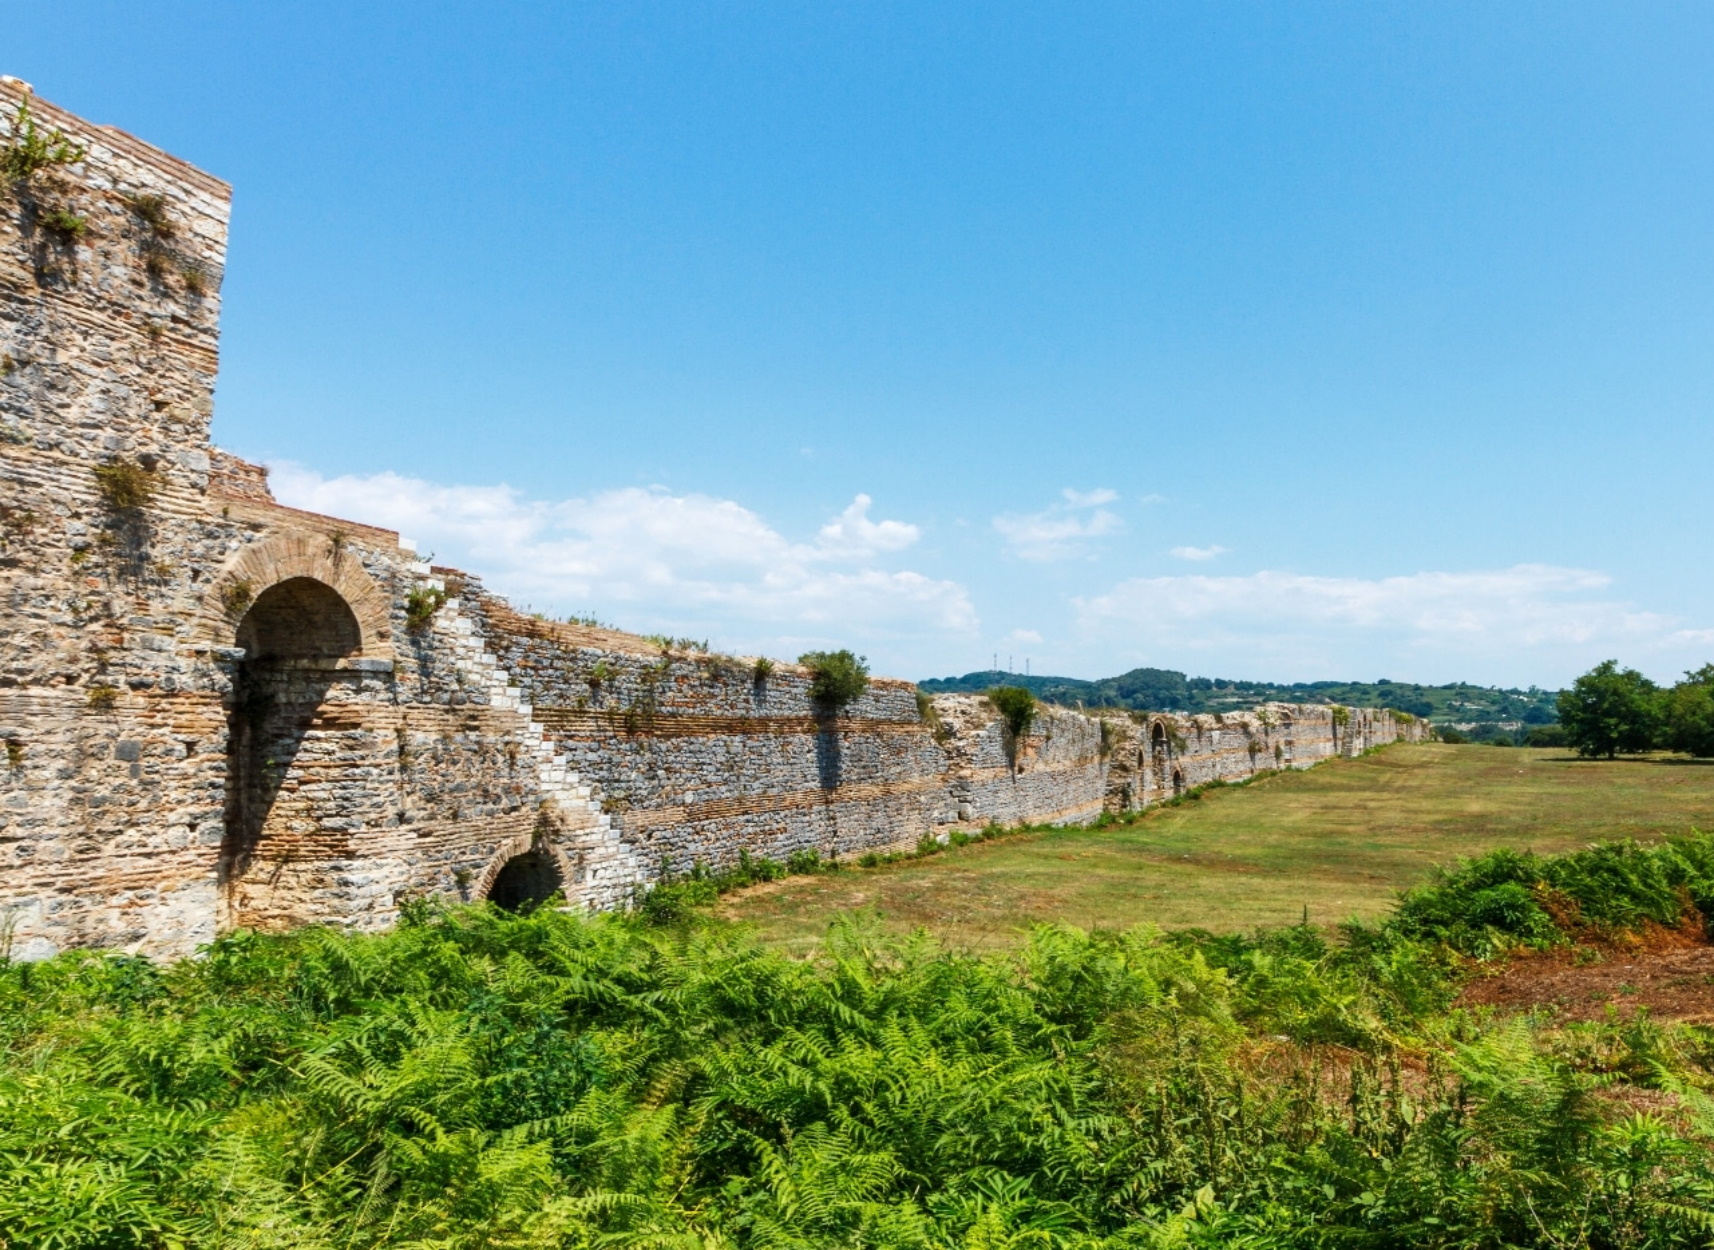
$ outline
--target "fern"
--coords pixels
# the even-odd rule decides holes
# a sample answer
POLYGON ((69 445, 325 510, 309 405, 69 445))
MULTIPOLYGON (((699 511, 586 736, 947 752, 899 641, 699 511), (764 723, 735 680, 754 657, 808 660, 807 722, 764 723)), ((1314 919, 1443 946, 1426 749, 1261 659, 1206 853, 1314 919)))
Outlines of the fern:
POLYGON ((632 919, 423 903, 391 934, 234 934, 171 967, 89 951, 0 968, 0 1228, 9 1246, 476 1246, 1072 1248, 1222 1245, 1704 1245, 1712 1222, 1714 1077, 1699 1030, 1634 1021, 1566 1029, 1445 1014, 1459 961, 1419 933, 1460 898, 1531 876, 1613 918, 1663 916, 1675 889, 1700 890, 1714 849, 1698 837, 1663 848, 1465 865, 1388 926, 1349 928, 1337 943, 1304 925, 1245 937, 1039 928, 1018 951, 981 957, 941 949, 925 937, 890 940, 861 917, 838 921, 814 959, 792 960, 713 920, 656 929, 632 919), (1613 1114, 1608 1092, 1629 1082, 1681 1108, 1672 1114, 1613 1114))

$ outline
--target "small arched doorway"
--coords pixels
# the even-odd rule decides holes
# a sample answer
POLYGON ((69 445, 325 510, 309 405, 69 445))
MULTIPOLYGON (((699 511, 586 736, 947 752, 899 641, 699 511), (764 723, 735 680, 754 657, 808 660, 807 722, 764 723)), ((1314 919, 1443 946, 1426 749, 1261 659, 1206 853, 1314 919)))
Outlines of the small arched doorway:
POLYGON ((507 860, 499 870, 487 894, 488 900, 501 909, 511 912, 528 912, 563 892, 564 883, 562 874, 553 854, 539 847, 507 860))
POLYGON ((225 827, 220 866, 229 923, 274 929, 307 919, 313 908, 304 891, 314 886, 285 871, 289 865, 311 863, 325 852, 319 838, 326 815, 326 784, 312 780, 300 761, 323 703, 339 674, 339 661, 361 650, 362 632, 352 608, 331 586, 309 577, 292 577, 268 587, 253 600, 237 625, 233 641, 245 651, 234 675, 229 721, 225 827))
POLYGON ((1157 793, 1165 790, 1167 782, 1168 754, 1168 738, 1163 724, 1157 721, 1152 724, 1150 735, 1150 754, 1152 758, 1153 784, 1157 793))
POLYGON ((1184 793, 1185 787, 1183 775, 1182 771, 1175 768, 1172 773, 1171 782, 1174 797, 1179 797, 1184 793))

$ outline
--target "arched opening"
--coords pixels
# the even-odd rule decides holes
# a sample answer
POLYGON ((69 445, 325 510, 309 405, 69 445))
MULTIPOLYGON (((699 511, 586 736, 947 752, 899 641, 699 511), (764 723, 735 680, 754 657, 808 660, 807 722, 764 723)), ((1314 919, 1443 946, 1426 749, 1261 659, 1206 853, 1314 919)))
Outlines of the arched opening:
POLYGON ((310 577, 295 577, 266 588, 249 607, 239 625, 235 642, 246 650, 246 663, 283 659, 338 659, 352 654, 361 648, 361 633, 356 616, 343 598, 329 586, 310 577))
POLYGON ((1173 794, 1177 797, 1183 794, 1185 788, 1183 775, 1181 770, 1175 768, 1172 773, 1171 781, 1173 794))
MULTIPOLYGON (((361 632, 356 616, 338 592, 311 577, 294 577, 268 587, 252 602, 237 626, 233 641, 246 652, 235 673, 229 718, 226 812, 220 871, 226 894, 229 923, 265 928, 280 928, 304 916, 306 900, 295 896, 293 883, 282 880, 286 865, 319 857, 318 838, 324 818, 341 814, 316 808, 337 800, 325 783, 311 783, 299 764, 322 704, 338 675, 337 662, 361 649, 361 632)), ((337 752, 323 748, 331 759, 314 761, 320 767, 337 760, 337 752)))
POLYGON ((1165 788, 1167 769, 1168 747, 1168 738, 1163 724, 1157 720, 1152 726, 1150 734, 1150 749, 1153 766, 1153 783, 1157 793, 1165 788))
POLYGON ((1294 740, 1292 736, 1294 723, 1292 717, 1288 714, 1281 714, 1280 727, 1283 737, 1281 745, 1281 762, 1288 764, 1293 760, 1294 740))
POLYGON ((496 876, 487 896, 492 903, 506 911, 521 912, 532 910, 561 892, 563 887, 562 876, 553 856, 545 850, 535 849, 507 860, 496 876))

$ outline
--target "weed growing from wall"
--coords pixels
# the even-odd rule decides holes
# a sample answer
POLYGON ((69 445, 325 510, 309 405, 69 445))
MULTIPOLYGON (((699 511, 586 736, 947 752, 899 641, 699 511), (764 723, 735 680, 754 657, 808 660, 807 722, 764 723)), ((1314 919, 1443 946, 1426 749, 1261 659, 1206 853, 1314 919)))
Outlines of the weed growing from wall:
POLYGON ((40 172, 54 167, 74 164, 84 159, 87 153, 87 147, 74 141, 57 127, 44 131, 36 125, 30 105, 30 96, 25 93, 13 117, 10 138, 5 148, 0 150, 0 174, 15 182, 28 182, 40 172))
POLYGON ((222 607, 227 617, 235 621, 241 619, 254 600, 254 591, 252 583, 247 579, 237 579, 223 588, 220 593, 222 607))
POLYGON ((172 238, 177 230, 169 215, 166 198, 162 195, 151 193, 139 193, 125 197, 124 201, 128 209, 158 238, 172 238))
POLYGON ((9 551, 13 545, 27 539, 36 527, 38 519, 35 513, 28 508, 0 505, 0 551, 9 551))
POLYGON ((52 209, 43 212, 36 217, 38 224, 66 241, 82 239, 86 235, 88 227, 87 218, 64 209, 52 209))
POLYGON ((99 684, 89 687, 86 696, 86 705, 92 710, 102 712, 111 712, 116 706, 119 692, 116 687, 109 684, 99 684))
POLYGON ((94 469, 98 490, 104 505, 115 514, 138 514, 150 504, 158 490, 158 480, 154 472, 135 462, 121 458, 116 458, 94 469))
POLYGON ((445 604, 448 596, 443 589, 428 587, 413 587, 406 595, 406 628, 413 633, 421 633, 429 627, 435 615, 445 604))
POLYGON ((932 696, 918 689, 914 694, 919 718, 929 729, 932 737, 937 744, 944 745, 952 736, 951 731, 940 715, 932 696))

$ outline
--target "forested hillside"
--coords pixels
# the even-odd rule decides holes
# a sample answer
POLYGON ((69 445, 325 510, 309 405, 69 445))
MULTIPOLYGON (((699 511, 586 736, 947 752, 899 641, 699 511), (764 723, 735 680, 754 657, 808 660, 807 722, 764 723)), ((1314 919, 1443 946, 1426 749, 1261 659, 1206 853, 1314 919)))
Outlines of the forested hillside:
POLYGON ((1287 683, 1191 677, 1179 671, 1144 667, 1115 677, 1093 680, 1051 676, 1028 676, 996 669, 922 681, 919 688, 929 693, 983 692, 997 685, 1025 686, 1043 700, 1064 705, 1194 713, 1240 711, 1268 701, 1334 703, 1355 706, 1390 707, 1442 723, 1518 722, 1531 726, 1556 722, 1555 691, 1495 688, 1459 683, 1437 686, 1381 680, 1374 682, 1330 681, 1287 683))

